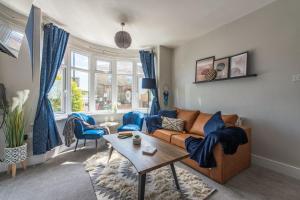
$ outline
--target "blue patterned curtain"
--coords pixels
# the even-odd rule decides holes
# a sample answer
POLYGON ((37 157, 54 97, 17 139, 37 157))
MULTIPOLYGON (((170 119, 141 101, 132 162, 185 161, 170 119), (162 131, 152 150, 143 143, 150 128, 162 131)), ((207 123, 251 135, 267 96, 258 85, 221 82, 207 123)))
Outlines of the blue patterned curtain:
MULTIPOLYGON (((141 50, 143 51, 140 51, 140 58, 142 65, 143 71, 146 79, 147 78, 151 78, 156 79, 155 72, 154 54, 153 52, 145 51, 141 50)), ((159 113, 160 107, 158 97, 158 92, 157 88, 155 89, 151 89, 151 94, 152 92, 153 98, 150 113, 150 115, 155 115, 159 113)))
POLYGON ((61 139, 58 132, 51 104, 48 98, 48 94, 55 81, 59 68, 63 59, 69 37, 69 33, 68 33, 52 24, 46 24, 44 27, 44 38, 43 45, 42 62, 40 78, 40 92, 34 124, 33 131, 33 154, 35 155, 44 153, 48 151, 57 146, 62 144, 61 139))

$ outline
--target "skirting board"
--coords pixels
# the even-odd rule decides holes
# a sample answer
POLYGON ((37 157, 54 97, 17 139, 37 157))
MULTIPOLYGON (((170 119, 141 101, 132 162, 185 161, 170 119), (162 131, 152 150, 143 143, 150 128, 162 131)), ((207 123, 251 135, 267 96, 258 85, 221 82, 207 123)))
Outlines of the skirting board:
POLYGON ((295 178, 300 180, 300 168, 295 166, 290 165, 277 161, 267 158, 263 157, 258 155, 252 154, 252 163, 259 166, 266 168, 291 177, 295 178))

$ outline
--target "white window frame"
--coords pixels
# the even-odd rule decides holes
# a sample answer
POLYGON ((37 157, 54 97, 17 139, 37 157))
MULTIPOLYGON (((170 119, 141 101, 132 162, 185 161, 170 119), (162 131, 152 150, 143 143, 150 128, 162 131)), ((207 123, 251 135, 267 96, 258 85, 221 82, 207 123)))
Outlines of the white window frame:
MULTIPOLYGON (((69 90, 67 90, 67 91, 69 98, 67 102, 68 106, 70 110, 71 111, 67 113, 72 113, 72 98, 71 89, 72 73, 72 69, 74 70, 83 72, 88 73, 88 86, 89 92, 88 99, 88 103, 89 111, 88 109, 87 113, 90 113, 92 103, 93 105, 92 99, 94 99, 92 88, 93 83, 90 82, 94 79, 90 79, 94 76, 91 76, 92 74, 91 59, 92 57, 90 53, 88 52, 72 48, 71 50, 70 48, 69 61, 70 61, 68 67, 70 69, 69 72, 68 77, 69 75, 69 81, 66 83, 69 84, 69 90), (81 55, 84 56, 88 57, 88 69, 83 69, 78 67, 72 66, 72 53, 76 53, 81 55)), ((83 112, 85 112, 84 110, 83 112)))
POLYGON ((64 72, 63 70, 64 78, 64 96, 62 104, 62 109, 65 113, 54 113, 57 115, 64 114, 68 114, 72 113, 72 104, 71 84, 72 76, 71 71, 73 69, 84 72, 88 72, 89 88, 89 109, 88 114, 110 114, 114 113, 113 109, 111 110, 96 110, 95 105, 95 79, 97 60, 106 61, 111 62, 112 88, 112 104, 113 106, 117 104, 118 89, 117 84, 117 61, 125 61, 132 62, 133 66, 132 81, 132 108, 127 110, 117 110, 117 113, 125 113, 132 110, 137 110, 143 112, 147 112, 147 108, 139 108, 138 89, 138 78, 142 76, 137 71, 138 69, 137 64, 140 63, 138 56, 135 58, 117 58, 104 56, 100 54, 78 48, 71 46, 73 47, 67 47, 65 54, 64 65, 64 72), (71 67, 71 54, 74 52, 88 57, 88 69, 84 69, 76 67, 71 67))
POLYGON ((106 113, 112 113, 112 110, 96 110, 95 105, 95 74, 98 73, 102 73, 96 70, 97 65, 97 61, 105 61, 110 63, 111 71, 112 81, 111 79, 112 85, 112 108, 114 105, 114 93, 115 95, 114 86, 114 81, 116 81, 113 74, 114 74, 114 69, 113 65, 114 61, 110 59, 101 57, 101 56, 96 55, 95 57, 94 55, 94 61, 92 65, 94 66, 93 69, 92 74, 93 78, 92 76, 93 85, 92 83, 93 93, 93 97, 92 102, 93 108, 91 112, 94 113, 99 113, 97 114, 106 113))

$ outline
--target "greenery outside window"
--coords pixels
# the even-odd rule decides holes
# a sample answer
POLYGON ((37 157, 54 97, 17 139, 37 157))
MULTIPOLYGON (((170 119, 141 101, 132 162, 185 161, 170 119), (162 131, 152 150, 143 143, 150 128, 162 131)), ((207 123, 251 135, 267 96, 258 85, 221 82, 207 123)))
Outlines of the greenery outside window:
POLYGON ((72 100, 71 98, 72 106, 72 112, 88 112, 89 110, 89 70, 88 72, 89 66, 89 57, 85 55, 80 54, 76 52, 72 51, 71 54, 71 92, 72 100))

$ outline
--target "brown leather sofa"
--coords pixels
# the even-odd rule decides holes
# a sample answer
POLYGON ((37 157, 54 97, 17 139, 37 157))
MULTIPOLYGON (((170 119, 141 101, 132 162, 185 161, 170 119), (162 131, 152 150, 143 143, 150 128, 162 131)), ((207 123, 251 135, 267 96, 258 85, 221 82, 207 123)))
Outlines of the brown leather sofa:
MULTIPOLYGON (((248 143, 243 145, 239 145, 237 152, 233 155, 224 155, 221 144, 217 145, 214 150, 214 156, 217 163, 217 167, 213 168, 201 168, 197 162, 188 158, 181 161, 194 169, 200 172, 214 180, 222 184, 224 183, 232 177, 250 166, 251 160, 251 128, 242 127, 247 134, 248 139, 248 143)), ((177 118, 183 119, 185 123, 184 132, 178 132, 169 130, 159 129, 153 132, 153 136, 167 142, 177 146, 180 148, 185 148, 184 142, 187 137, 192 136, 200 138, 204 138, 203 128, 205 124, 210 118, 213 115, 196 111, 177 109, 177 118)), ((238 118, 238 115, 222 115, 222 119, 226 124, 235 125, 238 118)))

